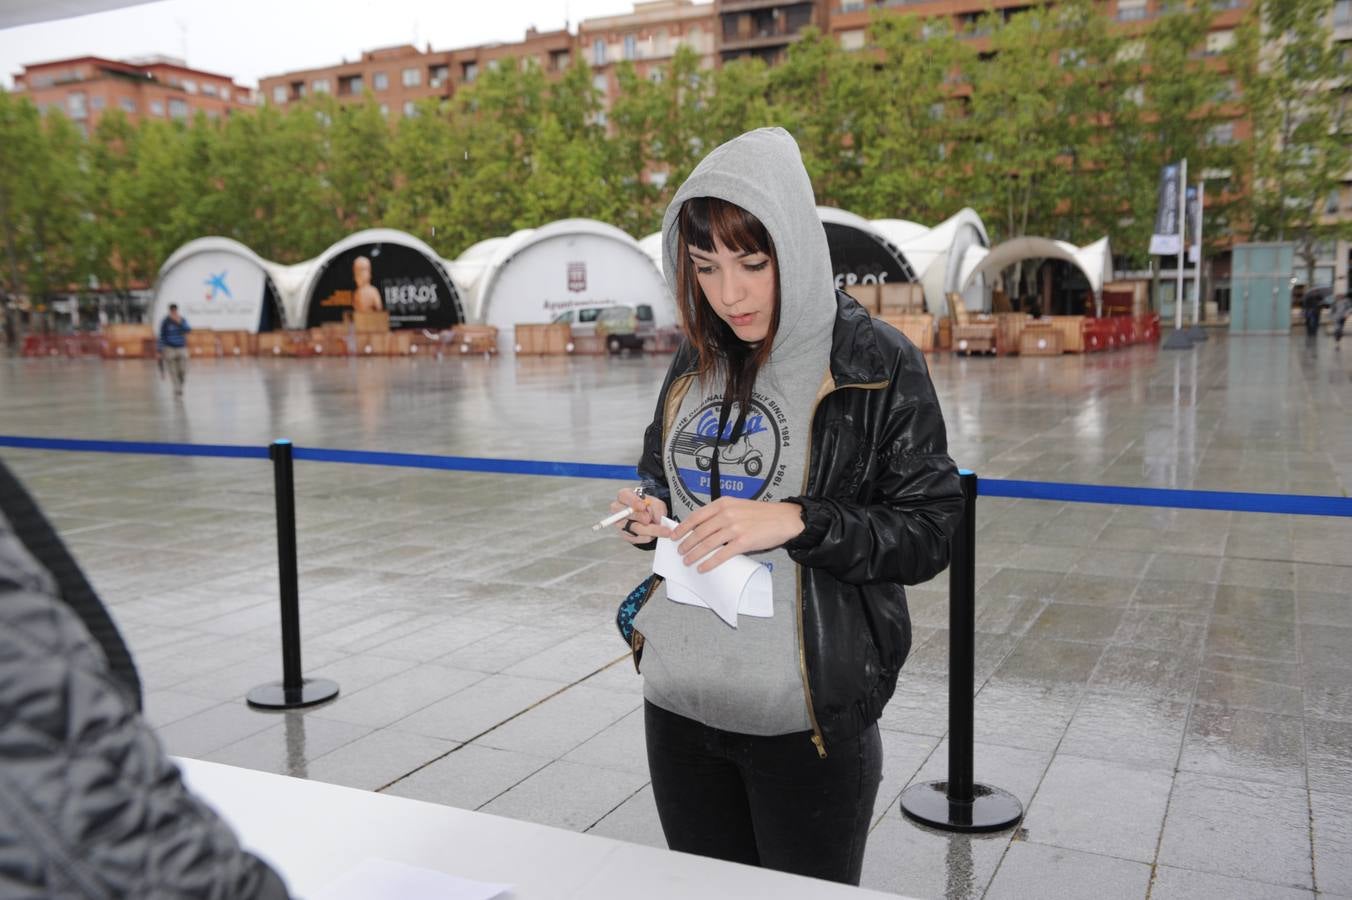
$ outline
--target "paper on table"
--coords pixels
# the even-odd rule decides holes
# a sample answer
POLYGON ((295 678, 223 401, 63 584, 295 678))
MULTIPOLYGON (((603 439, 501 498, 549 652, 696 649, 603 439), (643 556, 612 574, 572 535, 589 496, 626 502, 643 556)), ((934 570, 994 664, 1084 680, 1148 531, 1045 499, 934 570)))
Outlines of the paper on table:
POLYGON ((461 878, 438 871, 379 858, 367 858, 313 896, 313 900, 370 900, 374 898, 395 897, 406 900, 490 900, 512 889, 512 885, 479 882, 461 878))
MULTIPOLYGON (((737 627, 737 614, 764 618, 773 617, 772 579, 768 570, 760 563, 744 555, 734 556, 709 573, 698 573, 698 565, 686 566, 674 540, 658 538, 653 570, 667 580, 667 597, 677 602, 709 608, 730 626, 737 627)), ((665 517, 662 524, 673 529, 678 523, 665 517)))

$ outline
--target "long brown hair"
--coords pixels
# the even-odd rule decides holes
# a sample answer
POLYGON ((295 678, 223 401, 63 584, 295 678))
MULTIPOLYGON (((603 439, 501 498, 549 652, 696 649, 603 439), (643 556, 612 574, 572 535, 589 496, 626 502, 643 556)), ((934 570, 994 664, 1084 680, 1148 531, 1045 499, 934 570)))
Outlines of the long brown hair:
POLYGON ((736 401, 743 412, 747 409, 757 372, 768 361, 780 319, 780 287, 778 262, 773 242, 763 223, 748 211, 730 202, 712 197, 700 197, 687 200, 679 212, 676 279, 677 295, 684 333, 698 352, 697 372, 706 384, 722 370, 726 378, 725 401, 736 401), (687 247, 692 246, 709 253, 715 252, 715 239, 737 253, 762 253, 768 256, 775 275, 775 301, 768 334, 757 345, 750 345, 739 339, 729 325, 713 311, 700 285, 687 247))

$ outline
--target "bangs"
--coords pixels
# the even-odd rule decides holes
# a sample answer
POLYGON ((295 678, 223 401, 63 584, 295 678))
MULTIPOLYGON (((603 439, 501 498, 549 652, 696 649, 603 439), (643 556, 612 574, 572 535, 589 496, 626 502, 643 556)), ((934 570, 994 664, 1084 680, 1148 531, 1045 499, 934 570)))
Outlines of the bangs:
POLYGON ((760 253, 773 256, 772 245, 767 229, 759 219, 738 205, 715 197, 698 197, 686 201, 682 206, 679 219, 680 236, 685 243, 706 252, 715 252, 715 238, 729 249, 739 253, 760 253))

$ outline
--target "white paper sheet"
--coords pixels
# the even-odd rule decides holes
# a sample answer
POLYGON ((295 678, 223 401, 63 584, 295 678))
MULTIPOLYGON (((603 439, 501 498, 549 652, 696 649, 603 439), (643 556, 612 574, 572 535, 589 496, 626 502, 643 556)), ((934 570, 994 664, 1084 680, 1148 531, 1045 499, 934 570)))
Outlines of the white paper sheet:
POLYGON ((406 900, 491 900, 511 890, 512 885, 479 882, 461 878, 434 870, 378 858, 367 858, 313 896, 310 900, 372 900, 376 898, 396 898, 406 900))
MULTIPOLYGON (((728 624, 736 628, 738 614, 764 618, 773 617, 772 577, 765 566, 745 555, 734 556, 710 572, 702 574, 698 572, 698 562, 693 566, 686 566, 675 541, 659 537, 655 553, 653 571, 667 579, 667 596, 674 601, 709 608, 728 624)), ((677 527, 674 520, 664 518, 663 524, 670 528, 677 527)))

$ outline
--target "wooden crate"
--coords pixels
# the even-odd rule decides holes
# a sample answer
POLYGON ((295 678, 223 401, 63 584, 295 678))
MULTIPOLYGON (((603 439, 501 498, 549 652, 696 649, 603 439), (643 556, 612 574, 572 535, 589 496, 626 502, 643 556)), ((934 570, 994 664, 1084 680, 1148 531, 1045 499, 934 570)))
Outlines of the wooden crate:
POLYGON ((879 292, 877 284, 853 284, 842 289, 858 302, 871 314, 876 315, 879 311, 879 292))
POLYGON ((996 344, 998 353, 1002 355, 1019 353, 1020 339, 1023 328, 1032 319, 1027 314, 1007 312, 995 314, 994 318, 997 330, 996 344))
POLYGON ((879 318, 896 328, 923 352, 928 352, 934 350, 934 317, 929 314, 916 314, 894 315, 882 314, 879 318))
POLYGON ((292 333, 283 331, 265 332, 257 335, 257 354, 261 356, 276 356, 291 355, 292 333))
POLYGON ((514 333, 514 348, 516 353, 522 355, 539 355, 544 353, 547 339, 544 325, 533 323, 520 323, 515 326, 514 333))
POLYGON ((946 316, 939 319, 938 323, 937 348, 942 351, 947 351, 952 349, 953 341, 953 321, 951 317, 946 316))
POLYGON ((396 330, 389 333, 387 342, 388 352, 390 356, 402 356, 411 355, 414 342, 414 330, 396 330))
POLYGON ((390 321, 388 311, 355 311, 353 315, 353 324, 356 332, 363 334, 386 333, 390 332, 390 321))
POLYGON ((1048 318, 1053 327, 1061 334, 1062 352, 1081 353, 1085 351, 1084 330, 1085 316, 1053 316, 1048 318))
POLYGON ((209 329, 195 329, 186 334, 186 347, 191 357, 220 356, 220 347, 216 333, 209 329))
POLYGON ((450 334, 450 343, 456 352, 465 354, 470 353, 497 353, 497 345, 498 329, 493 326, 462 324, 454 326, 450 334))
POLYGON ((550 355, 565 355, 573 351, 573 341, 571 325, 564 323, 545 325, 545 352, 550 355))
POLYGON ((389 340, 391 336, 387 331, 378 333, 357 333, 355 344, 355 355, 362 356, 383 356, 389 354, 389 340))
POLYGON ((972 324, 953 326, 953 351, 962 354, 980 353, 987 354, 997 353, 997 336, 996 327, 992 324, 976 323, 972 324))
POLYGON ((575 355, 604 355, 607 351, 604 338, 594 335, 578 335, 573 338, 575 355))
POLYGON ((1027 356, 1060 356, 1063 349, 1063 333, 1061 329, 1054 327, 1039 325, 1026 328, 1022 331, 1020 341, 1020 355, 1027 356))
POLYGON ((154 328, 151 324, 143 323, 112 323, 103 327, 102 336, 110 340, 119 341, 141 340, 148 338, 153 338, 157 335, 154 328))
POLYGON ((885 283, 879 286, 879 313, 884 316, 912 313, 923 313, 925 306, 923 288, 919 283, 885 283))

